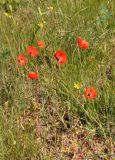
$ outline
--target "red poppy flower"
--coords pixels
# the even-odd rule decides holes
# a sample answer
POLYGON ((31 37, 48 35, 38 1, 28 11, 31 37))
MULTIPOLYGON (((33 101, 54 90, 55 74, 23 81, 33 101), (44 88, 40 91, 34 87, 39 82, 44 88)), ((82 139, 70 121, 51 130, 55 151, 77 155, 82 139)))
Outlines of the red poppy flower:
POLYGON ((61 50, 59 50, 55 52, 54 57, 58 60, 58 64, 64 64, 66 61, 67 57, 65 52, 61 50))
POLYGON ((83 40, 79 35, 77 38, 77 43, 80 49, 81 48, 85 48, 83 49, 88 48, 89 48, 89 43, 85 40, 83 40))
POLYGON ((28 78, 35 79, 33 78, 38 78, 38 73, 33 71, 29 72, 28 73, 28 78))
POLYGON ((28 46, 26 50, 28 54, 32 56, 32 57, 36 57, 38 54, 37 48, 31 45, 29 46, 28 46))
POLYGON ((26 59, 24 55, 22 54, 21 54, 17 56, 18 65, 25 65, 26 63, 26 59))
POLYGON ((84 94, 87 99, 94 99, 95 98, 97 94, 95 89, 92 87, 87 87, 85 90, 84 94))
POLYGON ((38 43, 38 47, 40 48, 44 48, 45 47, 45 43, 41 40, 40 40, 36 43, 38 43))

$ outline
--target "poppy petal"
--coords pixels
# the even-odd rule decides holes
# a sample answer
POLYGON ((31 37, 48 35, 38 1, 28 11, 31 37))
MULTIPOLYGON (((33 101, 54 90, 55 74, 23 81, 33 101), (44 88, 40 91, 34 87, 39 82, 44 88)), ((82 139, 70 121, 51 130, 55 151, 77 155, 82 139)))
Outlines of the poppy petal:
POLYGON ((77 38, 77 42, 79 45, 82 41, 81 37, 79 35, 77 38))
POLYGON ((97 95, 96 90, 92 87, 87 87, 85 90, 84 94, 87 99, 94 99, 97 95))
POLYGON ((38 78, 38 73, 33 71, 29 71, 31 72, 28 72, 28 78, 33 79, 38 78))
POLYGON ((38 47, 40 48, 44 48, 45 47, 45 43, 41 40, 39 40, 38 43, 38 47))
POLYGON ((82 43, 82 48, 88 48, 89 47, 89 43, 87 41, 83 40, 82 43))
POLYGON ((79 35, 77 38, 77 43, 79 47, 79 48, 83 48, 84 49, 89 48, 89 43, 85 40, 83 40, 79 35))
POLYGON ((25 65, 26 63, 26 58, 23 54, 19 54, 17 57, 18 65, 25 65))
POLYGON ((59 65, 60 64, 64 64, 66 62, 67 58, 66 53, 64 51, 60 50, 59 50, 55 52, 54 56, 57 60, 59 65))
POLYGON ((31 45, 26 47, 28 48, 26 50, 28 55, 31 55, 32 57, 36 57, 38 54, 37 48, 31 45))

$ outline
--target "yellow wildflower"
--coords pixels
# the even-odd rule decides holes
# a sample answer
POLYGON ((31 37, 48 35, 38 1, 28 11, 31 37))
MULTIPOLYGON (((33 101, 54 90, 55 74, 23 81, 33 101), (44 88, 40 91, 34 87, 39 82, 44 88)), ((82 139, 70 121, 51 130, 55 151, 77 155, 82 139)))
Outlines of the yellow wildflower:
POLYGON ((10 13, 5 12, 3 13, 6 17, 11 18, 13 17, 9 14, 10 13))
POLYGON ((74 82, 74 88, 76 89, 80 89, 80 85, 77 81, 77 83, 74 82))
POLYGON ((46 22, 44 21, 39 23, 38 22, 38 26, 42 29, 44 26, 46 22))
POLYGON ((54 10, 53 9, 53 7, 51 6, 46 8, 50 11, 54 10))
POLYGON ((39 25, 38 26, 41 28, 43 28, 44 24, 41 22, 37 24, 39 25))

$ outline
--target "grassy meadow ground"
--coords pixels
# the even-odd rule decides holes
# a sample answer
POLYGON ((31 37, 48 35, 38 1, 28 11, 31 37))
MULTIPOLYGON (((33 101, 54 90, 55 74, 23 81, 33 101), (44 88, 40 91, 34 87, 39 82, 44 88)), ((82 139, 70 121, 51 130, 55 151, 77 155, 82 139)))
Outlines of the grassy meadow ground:
POLYGON ((114 87, 114 72, 115 34, 115 0, 0 0, 0 160, 115 160, 115 117, 114 96, 115 92, 114 87), (33 58, 27 56, 26 47, 31 44, 37 47, 37 40, 43 40, 45 43, 45 48, 39 49, 39 57, 33 58), (58 48, 64 50, 67 54, 67 62, 62 65, 58 65, 56 60, 53 55, 58 48), (96 89, 97 95, 95 99, 91 100, 87 100, 84 95, 84 89, 90 85, 96 89), (89 42, 90 46, 88 49, 80 49, 76 43, 76 39, 78 35, 89 42), (24 66, 18 66, 16 57, 23 52, 27 58, 27 64, 24 66), (39 72, 39 78, 31 80, 27 77, 27 73, 32 70, 39 72), (74 89, 74 82, 80 85, 79 89, 74 89))

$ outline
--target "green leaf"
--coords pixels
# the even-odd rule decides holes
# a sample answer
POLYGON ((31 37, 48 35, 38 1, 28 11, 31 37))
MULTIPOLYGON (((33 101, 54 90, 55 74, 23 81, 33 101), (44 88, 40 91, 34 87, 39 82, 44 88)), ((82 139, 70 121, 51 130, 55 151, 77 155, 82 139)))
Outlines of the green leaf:
POLYGON ((50 60, 48 56, 45 56, 45 58, 46 62, 50 69, 52 69, 51 61, 50 60))
POLYGON ((40 65, 44 64, 43 63, 43 57, 39 56, 37 57, 37 61, 39 64, 40 65))
POLYGON ((6 47, 0 55, 2 56, 0 57, 4 59, 8 58, 9 54, 10 56, 10 50, 7 48, 6 47))

